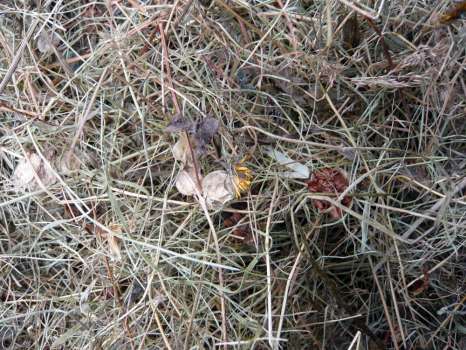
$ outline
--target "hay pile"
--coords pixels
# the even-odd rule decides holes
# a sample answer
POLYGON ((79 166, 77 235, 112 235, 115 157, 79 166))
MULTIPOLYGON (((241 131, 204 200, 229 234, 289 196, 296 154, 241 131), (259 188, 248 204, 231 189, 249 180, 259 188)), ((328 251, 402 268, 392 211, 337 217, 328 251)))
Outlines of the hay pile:
POLYGON ((466 184, 466 74, 464 2, 437 1, 265 0, 88 1, 4 0, 0 10, 0 349, 465 349, 466 232, 464 188, 466 184), (220 125, 199 150, 190 141, 185 148, 197 178, 216 170, 234 179, 225 204, 208 208, 202 195, 184 196, 174 184, 183 165, 171 152, 180 136, 196 142, 196 130, 181 127, 183 137, 165 130, 176 115, 194 126, 209 117, 220 125), (334 174, 340 183, 334 187, 324 174, 334 174), (298 175, 315 174, 311 181, 298 175))

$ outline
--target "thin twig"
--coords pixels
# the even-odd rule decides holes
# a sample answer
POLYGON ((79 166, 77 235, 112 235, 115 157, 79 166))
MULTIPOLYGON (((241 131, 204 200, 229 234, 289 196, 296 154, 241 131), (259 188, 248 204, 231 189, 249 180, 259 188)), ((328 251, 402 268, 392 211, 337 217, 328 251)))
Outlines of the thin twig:
POLYGON ((103 257, 107 272, 108 277, 111 283, 112 283, 113 293, 118 304, 124 315, 123 323, 126 334, 130 342, 131 349, 135 350, 134 338, 133 334, 129 325, 128 319, 123 302, 121 295, 121 291, 119 286, 116 280, 115 280, 112 267, 111 267, 107 256, 103 257))
POLYGON ((171 87, 171 94, 173 103, 177 114, 181 114, 181 110, 179 105, 178 102, 176 94, 174 91, 173 82, 172 82, 170 66, 168 58, 168 49, 167 44, 165 39, 164 28, 162 23, 159 23, 159 32, 161 36, 161 41, 163 50, 163 54, 164 64, 167 76, 169 86, 171 87))
POLYGON ((20 60, 22 58, 23 52, 30 40, 39 22, 39 17, 36 17, 30 26, 28 31, 26 35, 23 39, 5 75, 0 83, 0 96, 3 92, 3 91, 16 70, 20 60))
POLYGON ((382 47, 383 52, 385 57, 387 61, 387 65, 390 70, 394 69, 395 67, 394 63, 391 56, 390 52, 384 38, 383 34, 376 24, 374 23, 372 19, 366 16, 364 17, 370 26, 377 34, 379 36, 382 47))
POLYGON ((267 317, 268 341, 270 346, 274 349, 278 348, 278 344, 274 341, 273 336, 273 320, 272 297, 272 273, 271 266, 270 251, 272 240, 270 232, 273 214, 273 210, 277 196, 278 190, 278 179, 275 179, 274 189, 269 207, 267 219, 265 236, 264 241, 266 264, 267 274, 266 278, 267 284, 267 317))
POLYGON ((78 125, 73 139, 66 154, 64 159, 67 166, 71 165, 71 159, 74 154, 74 151, 77 143, 82 134, 85 124, 91 114, 91 110, 93 109, 96 98, 107 72, 107 67, 105 67, 95 88, 92 96, 89 102, 85 111, 80 117, 78 121, 78 125))

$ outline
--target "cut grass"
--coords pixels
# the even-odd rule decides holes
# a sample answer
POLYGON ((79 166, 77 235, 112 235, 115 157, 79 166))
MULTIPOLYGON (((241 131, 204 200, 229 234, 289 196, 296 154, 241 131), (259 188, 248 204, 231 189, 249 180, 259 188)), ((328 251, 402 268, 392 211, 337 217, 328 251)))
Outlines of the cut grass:
POLYGON ((453 8, 449 1, 388 1, 358 2, 337 0, 305 1, 178 0, 174 1, 73 1, 2 1, 0 11, 0 348, 15 349, 203 349, 465 349, 466 225, 464 218, 466 153, 466 102, 464 16, 444 24, 439 17, 453 8), (199 162, 204 174, 215 169, 232 170, 242 159, 255 175, 250 191, 218 211, 209 211, 196 200, 179 194, 173 184, 181 165, 174 160, 170 148, 177 139, 163 130, 177 112, 193 120, 212 115, 221 125, 216 142, 222 154, 219 160, 213 144, 199 162), (270 146, 311 169, 340 168, 348 174, 351 209, 341 205, 336 195, 309 193, 303 181, 283 177, 284 168, 267 155, 270 146), (14 189, 11 177, 18 162, 30 152, 38 153, 58 178, 53 186, 32 191, 14 189), (341 220, 331 220, 312 205, 314 198, 330 202, 344 211, 341 220), (40 52, 36 46, 40 31, 60 41, 47 52, 40 52), (122 259, 114 255, 108 245, 109 232, 117 238, 122 259), (227 226, 223 221, 238 212, 239 221, 227 226), (241 243, 238 235, 249 235, 241 243))

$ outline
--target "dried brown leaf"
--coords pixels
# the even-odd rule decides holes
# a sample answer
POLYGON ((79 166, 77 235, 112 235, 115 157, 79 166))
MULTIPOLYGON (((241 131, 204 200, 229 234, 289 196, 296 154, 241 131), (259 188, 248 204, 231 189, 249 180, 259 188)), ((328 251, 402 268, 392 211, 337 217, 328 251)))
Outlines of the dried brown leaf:
POLYGON ((444 24, 449 23, 459 18, 465 13, 466 13, 466 1, 462 1, 453 6, 440 17, 440 22, 444 24))

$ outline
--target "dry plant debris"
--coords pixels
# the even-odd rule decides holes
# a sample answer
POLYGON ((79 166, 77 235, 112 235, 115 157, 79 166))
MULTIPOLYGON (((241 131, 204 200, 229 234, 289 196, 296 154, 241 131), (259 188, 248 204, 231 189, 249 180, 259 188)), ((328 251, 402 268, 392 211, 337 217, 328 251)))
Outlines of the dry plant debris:
POLYGON ((211 172, 204 177, 202 181, 202 187, 204 196, 206 199, 208 206, 213 207, 224 204, 234 198, 234 188, 231 176, 226 172, 222 170, 217 170, 212 172, 211 172))
POLYGON ((289 168, 291 171, 281 173, 280 176, 290 178, 305 179, 309 179, 310 172, 308 167, 300 163, 295 161, 289 157, 284 153, 274 149, 268 148, 267 153, 270 157, 274 159, 280 164, 289 168))
POLYGON ((64 160, 64 158, 58 158, 53 150, 50 149, 45 151, 42 156, 33 151, 26 151, 25 156, 17 163, 12 176, 11 181, 15 190, 26 191, 26 190, 33 191, 40 189, 45 189, 56 183, 58 179, 56 174, 63 175, 69 175, 78 170, 84 160, 80 159, 73 154, 68 165, 64 160))
POLYGON ((466 1, 461 1, 457 3, 452 5, 452 7, 443 14, 441 15, 440 20, 443 23, 448 23, 453 21, 459 18, 465 14, 466 12, 466 1))
POLYGON ((238 212, 233 212, 228 215, 223 221, 224 227, 229 228, 233 228, 230 238, 233 242, 243 245, 254 245, 254 238, 250 229, 248 225, 244 223, 243 224, 239 223, 247 216, 238 212))
POLYGON ((210 172, 204 178, 199 167, 199 157, 206 154, 207 145, 211 142, 213 136, 217 133, 219 126, 219 122, 213 118, 204 118, 196 123, 191 122, 187 119, 177 114, 172 120, 165 130, 172 133, 180 133, 179 139, 172 147, 172 152, 175 159, 181 162, 183 167, 176 178, 175 186, 181 194, 189 196, 195 196, 206 201, 207 206, 212 209, 218 208, 234 198, 236 183, 236 193, 240 193, 245 190, 245 185, 240 182, 235 183, 235 178, 223 170, 215 170, 210 172))
MULTIPOLYGON (((166 127, 165 131, 173 133, 180 132, 186 133, 191 139, 194 149, 198 155, 204 155, 206 152, 206 146, 210 143, 212 138, 217 133, 219 126, 219 121, 211 117, 203 118, 199 121, 195 123, 190 121, 181 115, 176 115, 171 121, 169 125, 166 127)), ((185 140, 186 143, 184 147, 185 151, 189 153, 187 140, 185 140)))
POLYGON ((54 33, 50 34, 45 32, 46 31, 42 31, 37 39, 37 48, 42 54, 50 52, 53 52, 54 45, 55 46, 59 44, 59 40, 58 36, 54 33))
POLYGON ((46 188, 54 184, 57 180, 50 165, 49 160, 43 159, 36 152, 27 152, 25 157, 17 164, 12 177, 12 181, 15 189, 20 190, 28 190, 33 191, 42 187, 46 188))
POLYGON ((250 189, 254 177, 253 173, 251 169, 244 165, 244 161, 240 161, 239 163, 234 165, 234 175, 231 174, 234 187, 235 194, 236 198, 239 198, 250 189))
MULTIPOLYGON (((309 192, 314 193, 319 193, 337 198, 347 189, 349 183, 347 176, 341 169, 331 168, 325 168, 314 171, 309 181, 306 182, 309 192)), ((332 204, 328 201, 319 199, 312 199, 312 204, 320 211, 329 211, 330 216, 335 219, 341 218, 342 214, 342 209, 332 204)), ((345 195, 340 202, 344 206, 349 207, 352 201, 349 196, 345 195)))
POLYGON ((176 179, 175 185, 178 191, 182 194, 188 196, 192 196, 201 193, 201 189, 197 181, 197 177, 195 173, 195 169, 191 166, 180 171, 176 179))
POLYGON ((464 1, 248 0, 105 1, 1 0, 0 5, 0 349, 282 349, 369 350, 466 349, 466 216, 466 77, 464 1))

